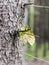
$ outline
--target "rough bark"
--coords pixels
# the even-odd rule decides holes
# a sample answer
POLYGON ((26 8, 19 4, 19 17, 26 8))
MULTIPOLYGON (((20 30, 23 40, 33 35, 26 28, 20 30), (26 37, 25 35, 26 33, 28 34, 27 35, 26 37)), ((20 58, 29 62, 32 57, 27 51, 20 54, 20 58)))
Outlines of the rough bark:
POLYGON ((27 65, 25 64, 24 53, 25 51, 24 51, 24 45, 20 41, 18 36, 18 33, 16 34, 15 39, 14 39, 14 31, 18 31, 18 29, 20 29, 20 27, 23 25, 23 18, 24 18, 24 9, 20 6, 23 5, 23 4, 25 0, 16 0, 16 3, 15 0, 0 0, 0 65, 27 65), (15 46, 12 43, 14 43, 15 44, 15 46), (13 39, 14 39, 14 40, 13 39), (14 41, 14 42, 13 42, 14 41))

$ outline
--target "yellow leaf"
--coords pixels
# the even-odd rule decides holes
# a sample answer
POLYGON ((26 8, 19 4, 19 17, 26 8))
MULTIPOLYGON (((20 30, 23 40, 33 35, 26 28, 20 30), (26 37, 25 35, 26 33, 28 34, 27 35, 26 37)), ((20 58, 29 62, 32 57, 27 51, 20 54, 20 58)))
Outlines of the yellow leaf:
POLYGON ((26 31, 25 33, 25 31, 24 32, 20 32, 20 40, 21 42, 26 44, 27 42, 31 45, 33 45, 35 42, 35 37, 31 29, 30 31, 29 29, 28 31, 29 28, 28 26, 23 26, 23 28, 22 26, 20 30, 24 30, 28 30, 27 33, 26 31))
POLYGON ((20 37, 20 41, 24 43, 25 45, 27 42, 32 46, 35 42, 35 37, 30 35, 24 34, 24 35, 20 37))
POLYGON ((30 38, 28 35, 28 40, 27 40, 30 45, 33 45, 35 42, 35 37, 34 36, 30 36, 30 38))
POLYGON ((28 30, 29 28, 29 26, 27 25, 22 27, 21 26, 20 30, 28 30))

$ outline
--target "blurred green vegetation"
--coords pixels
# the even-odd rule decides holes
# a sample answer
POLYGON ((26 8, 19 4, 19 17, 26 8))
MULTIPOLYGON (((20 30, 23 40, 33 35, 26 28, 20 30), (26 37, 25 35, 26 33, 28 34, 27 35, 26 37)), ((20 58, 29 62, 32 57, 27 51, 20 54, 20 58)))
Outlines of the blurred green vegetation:
POLYGON ((30 6, 30 26, 32 29, 33 31, 34 21, 34 7, 30 6))
POLYGON ((29 6, 28 11, 28 24, 33 31, 34 23, 34 7, 33 6, 29 6))
MULTIPOLYGON (((32 5, 28 7, 28 24, 33 31, 34 23, 34 7, 32 5)), ((35 55, 34 54, 35 45, 32 46, 28 44, 26 44, 26 51, 27 49, 26 56, 25 54, 26 59, 30 59, 33 58, 31 57, 35 55)))
MULTIPOLYGON (((25 57, 27 58, 25 59, 33 59, 35 56, 35 45, 37 44, 35 44, 32 46, 31 46, 28 44, 26 44, 26 49, 27 49, 25 57)), ((38 56, 39 58, 43 58, 43 54, 44 44, 42 43, 40 48, 39 46, 38 52, 38 56)), ((49 57, 49 52, 48 47, 48 43, 46 43, 46 48, 47 50, 45 59, 48 59, 49 57)))
MULTIPOLYGON (((26 50, 26 56, 25 54, 26 59, 33 59, 35 55, 35 48, 36 44, 35 44, 32 46, 31 46, 28 44, 26 44, 26 48, 27 52, 26 50)), ((31 28, 33 31, 34 25, 34 7, 33 6, 29 6, 28 11, 29 11, 28 14, 28 24, 31 28)), ((44 47, 44 43, 41 43, 41 46, 38 50, 38 56, 39 58, 43 58, 43 53, 44 47)), ((44 58, 48 59, 49 57, 49 52, 48 47, 48 43, 46 43, 47 50, 46 53, 46 57, 44 58)), ((40 44, 40 43, 39 42, 39 44, 40 44)))

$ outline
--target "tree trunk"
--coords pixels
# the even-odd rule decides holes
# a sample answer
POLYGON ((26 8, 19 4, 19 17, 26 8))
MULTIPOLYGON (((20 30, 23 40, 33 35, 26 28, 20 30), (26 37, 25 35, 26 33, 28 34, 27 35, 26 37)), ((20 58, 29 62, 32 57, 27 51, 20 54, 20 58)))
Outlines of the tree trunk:
POLYGON ((23 43, 20 42, 18 33, 15 31, 19 31, 17 30, 21 28, 20 27, 24 24, 22 24, 24 16, 24 10, 21 6, 24 2, 26 0, 17 0, 15 3, 15 0, 0 0, 0 65, 26 65, 24 57, 25 50, 24 46, 25 47, 23 43))

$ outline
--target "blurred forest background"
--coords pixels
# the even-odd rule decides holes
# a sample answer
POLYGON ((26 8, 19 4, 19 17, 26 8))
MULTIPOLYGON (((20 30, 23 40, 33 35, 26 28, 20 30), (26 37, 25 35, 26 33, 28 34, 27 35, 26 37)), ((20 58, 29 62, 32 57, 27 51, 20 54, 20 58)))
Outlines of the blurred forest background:
POLYGON ((49 6, 49 0, 28 0, 28 2, 32 2, 35 3, 31 5, 27 6, 26 5, 26 9, 25 12, 26 10, 26 15, 25 20, 24 20, 26 24, 30 26, 30 27, 33 31, 34 34, 40 37, 35 37, 36 40, 34 45, 32 46, 31 47, 28 43, 26 46, 27 50, 26 57, 26 59, 31 59, 35 57, 42 58, 44 58, 49 59, 49 8, 44 8, 36 7, 32 6, 35 4, 36 5, 40 6, 38 5, 43 6, 49 6))
MULTIPOLYGON (((49 0, 3 0, 5 1, 1 0, 0 1, 0 52, 1 50, 0 57, 0 61, 1 59, 0 64, 3 65, 15 65, 13 64, 18 65, 26 65, 26 62, 24 61, 36 60, 34 61, 39 60, 40 62, 36 62, 38 63, 32 61, 32 64, 31 63, 29 64, 29 62, 27 62, 28 64, 29 65, 49 65, 49 6, 49 0), (21 41, 19 39, 20 35, 19 37, 19 32, 22 32, 18 30, 22 27, 21 26, 23 27, 23 23, 25 27, 27 24, 32 30, 35 36, 35 42, 33 46, 29 45, 31 44, 26 44, 26 46, 23 44, 21 44, 21 41), (44 61, 44 64, 40 64, 43 63, 43 59, 44 61), (42 63, 41 61, 41 58, 42 60, 43 58, 42 63), (24 55, 25 53, 25 57, 24 59, 24 55), (45 63, 45 62, 48 63, 46 64, 45 63), (28 4, 29 2, 29 6, 28 4), (24 12, 25 9, 25 13, 24 12), (25 18, 24 17, 25 14, 25 18), (23 21, 24 19, 24 23, 23 21), (26 49, 24 48, 26 47, 26 49), (46 60, 47 60, 48 60, 47 62, 46 60), (25 1, 27 2, 24 2, 25 1), (30 4, 31 3, 33 4, 30 4), (26 59, 28 60, 25 60, 26 59)), ((26 29, 23 31, 26 32, 26 29)))

